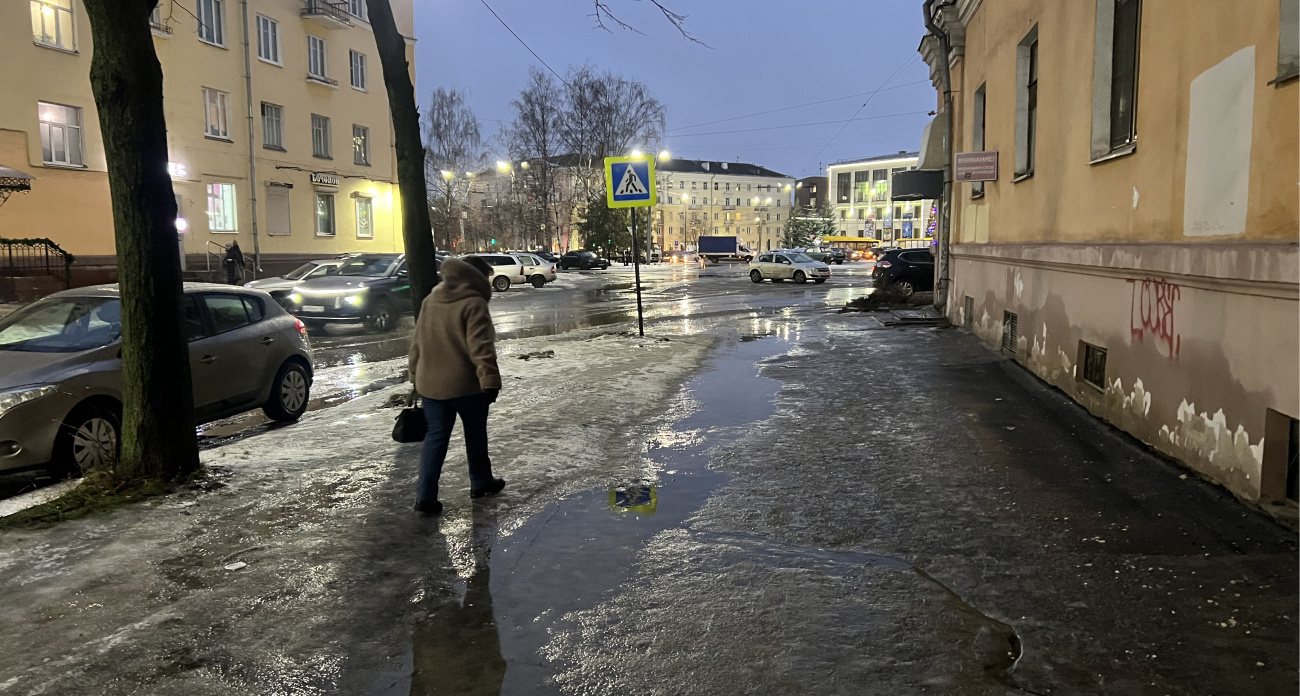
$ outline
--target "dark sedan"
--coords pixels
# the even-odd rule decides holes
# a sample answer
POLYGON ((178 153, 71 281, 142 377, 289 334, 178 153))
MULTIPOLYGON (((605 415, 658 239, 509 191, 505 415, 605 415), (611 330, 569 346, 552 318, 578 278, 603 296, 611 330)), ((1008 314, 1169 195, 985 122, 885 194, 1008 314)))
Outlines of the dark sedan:
POLYGON ((309 279, 296 286, 288 298, 290 311, 309 327, 319 328, 328 323, 364 323, 374 330, 382 332, 394 329, 400 317, 413 311, 412 296, 404 254, 361 254, 348 258, 333 275, 309 279))
POLYGON ((600 269, 606 269, 610 266, 608 260, 598 257, 594 252, 586 250, 578 250, 568 252, 561 256, 559 261, 559 265, 562 270, 568 270, 572 268, 576 268, 581 270, 600 269))
POLYGON ((877 288, 893 288, 905 297, 909 297, 917 291, 933 291, 935 266, 933 254, 927 249, 892 249, 883 252, 877 261, 872 276, 877 288))

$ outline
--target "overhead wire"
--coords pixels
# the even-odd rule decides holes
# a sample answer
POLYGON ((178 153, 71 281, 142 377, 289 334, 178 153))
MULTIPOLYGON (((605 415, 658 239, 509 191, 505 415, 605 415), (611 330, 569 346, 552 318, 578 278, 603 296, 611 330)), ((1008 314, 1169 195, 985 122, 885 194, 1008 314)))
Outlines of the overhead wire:
POLYGON ((479 0, 498 21, 503 25, 518 42, 532 54, 549 71, 567 87, 570 84, 557 72, 513 30, 485 0, 479 0))
POLYGON ((899 85, 878 88, 869 92, 860 93, 789 106, 780 108, 711 121, 670 129, 665 133, 671 133, 703 126, 738 120, 785 111, 866 96, 872 96, 878 92, 899 89, 919 84, 928 83, 930 80, 919 80, 899 85))
POLYGON ((879 115, 843 120, 824 121, 751 128, 747 129, 738 129, 674 135, 673 138, 679 138, 714 135, 754 132, 783 129, 798 128, 822 125, 845 124, 856 121, 863 121, 906 116, 929 114, 928 110, 879 115))
MULTIPOLYGON (((852 121, 871 100, 875 95, 873 92, 858 108, 853 115, 836 133, 817 153, 817 158, 840 136, 847 127, 848 123, 852 121)), ((918 59, 918 55, 914 55, 897 68, 881 85, 881 89, 886 86, 914 61, 918 59)))

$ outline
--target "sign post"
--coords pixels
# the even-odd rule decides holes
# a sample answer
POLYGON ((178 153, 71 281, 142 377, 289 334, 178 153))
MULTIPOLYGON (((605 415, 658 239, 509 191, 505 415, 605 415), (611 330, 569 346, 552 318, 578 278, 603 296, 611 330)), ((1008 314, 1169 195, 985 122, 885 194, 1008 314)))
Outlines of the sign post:
POLYGON ((644 321, 639 266, 639 243, 636 230, 636 207, 653 207, 657 201, 654 159, 649 156, 605 157, 605 175, 608 207, 612 209, 623 208, 632 208, 630 230, 632 235, 634 271, 639 335, 644 337, 644 321))

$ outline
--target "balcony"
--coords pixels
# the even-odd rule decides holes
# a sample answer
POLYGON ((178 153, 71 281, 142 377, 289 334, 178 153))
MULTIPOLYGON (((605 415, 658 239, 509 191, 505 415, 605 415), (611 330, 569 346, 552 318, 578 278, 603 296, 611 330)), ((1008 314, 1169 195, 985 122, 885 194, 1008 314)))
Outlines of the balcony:
POLYGON ((306 79, 310 83, 315 83, 330 87, 337 88, 338 84, 338 80, 324 76, 308 73, 306 79))
POLYGON ((731 211, 736 209, 736 206, 732 205, 725 205, 722 207, 724 211, 731 211))
POLYGON ((347 11, 347 5, 342 2, 333 2, 329 0, 303 0, 303 8, 301 12, 301 17, 306 20, 313 21, 329 29, 344 29, 352 26, 351 16, 347 11))

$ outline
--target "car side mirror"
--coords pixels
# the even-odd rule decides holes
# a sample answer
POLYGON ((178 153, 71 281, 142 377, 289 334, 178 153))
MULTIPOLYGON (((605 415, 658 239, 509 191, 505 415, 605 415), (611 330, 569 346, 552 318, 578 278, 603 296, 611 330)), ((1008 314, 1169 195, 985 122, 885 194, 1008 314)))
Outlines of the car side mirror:
POLYGON ((397 272, 397 277, 402 278, 404 278, 408 276, 408 271, 406 270, 401 270, 397 272))

